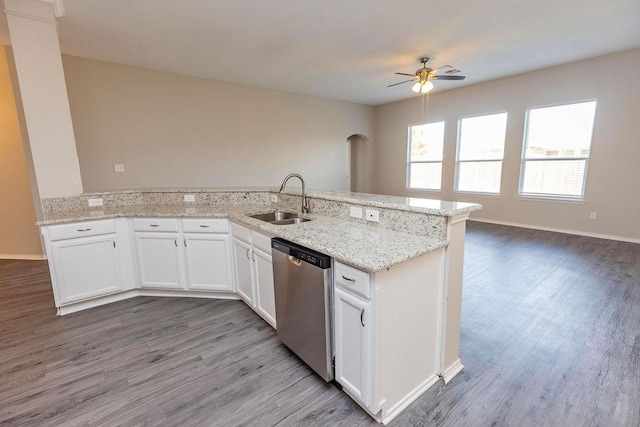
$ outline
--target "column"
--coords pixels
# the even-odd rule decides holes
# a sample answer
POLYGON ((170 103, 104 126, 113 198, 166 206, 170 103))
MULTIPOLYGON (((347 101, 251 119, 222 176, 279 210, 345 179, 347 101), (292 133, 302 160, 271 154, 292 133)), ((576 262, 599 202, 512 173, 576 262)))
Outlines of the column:
POLYGON ((39 0, 3 0, 14 56, 20 92, 38 189, 41 198, 75 196, 82 193, 82 184, 63 68, 53 3, 39 0))

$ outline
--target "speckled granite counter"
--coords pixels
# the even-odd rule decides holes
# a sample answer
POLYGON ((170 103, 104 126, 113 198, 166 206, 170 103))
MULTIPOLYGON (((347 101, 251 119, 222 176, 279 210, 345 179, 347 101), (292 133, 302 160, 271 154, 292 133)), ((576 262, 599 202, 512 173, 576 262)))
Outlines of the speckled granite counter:
POLYGON ((306 215, 315 220, 299 224, 279 226, 254 219, 248 216, 277 209, 294 212, 299 209, 300 197, 295 188, 285 194, 278 194, 278 203, 270 203, 270 194, 278 193, 276 188, 200 188, 154 189, 91 193, 75 197, 45 200, 45 213, 38 225, 44 226, 72 222, 122 217, 167 217, 226 218, 274 237, 280 237, 326 254, 361 269, 373 272, 385 269, 446 246, 446 217, 465 214, 481 208, 478 204, 357 193, 313 190, 307 192, 313 214, 306 215), (376 223, 350 218, 348 206, 380 209, 380 222, 376 223), (87 200, 98 197, 104 199, 105 206, 87 208, 87 200), (194 194, 195 203, 182 203, 184 194, 194 194))
POLYGON ((448 243, 443 239, 419 236, 314 214, 304 215, 314 220, 302 224, 282 225, 275 225, 249 217, 250 215, 272 211, 273 207, 269 205, 214 204, 210 205, 156 205, 147 204, 127 206, 54 212, 48 213, 39 224, 41 226, 100 219, 123 217, 177 217, 226 218, 274 237, 280 237, 333 257, 340 261, 370 272, 383 270, 429 252, 442 248, 448 243))

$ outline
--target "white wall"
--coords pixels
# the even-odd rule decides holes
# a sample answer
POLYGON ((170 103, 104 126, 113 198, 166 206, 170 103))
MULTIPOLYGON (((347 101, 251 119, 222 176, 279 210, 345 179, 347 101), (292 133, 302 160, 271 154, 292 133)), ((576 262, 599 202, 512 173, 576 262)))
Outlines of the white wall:
POLYGON ((473 214, 473 218, 566 230, 582 233, 616 236, 632 240, 640 240, 640 189, 640 48, 623 52, 430 95, 427 122, 445 120, 445 145, 442 192, 425 192, 406 189, 407 126, 421 121, 421 100, 419 96, 403 101, 376 107, 375 118, 375 148, 376 169, 374 191, 379 193, 475 202, 482 203, 485 208, 473 214), (528 107, 565 103, 596 98, 597 106, 585 198, 585 203, 576 203, 517 199, 517 195, 525 114, 528 107), (452 192, 454 183, 457 121, 459 117, 485 114, 502 111, 508 111, 507 132, 500 197, 484 197, 452 192), (597 212, 598 218, 594 221, 589 219, 589 212, 597 212))
POLYGON ((347 138, 355 133, 372 137, 374 107, 190 77, 70 56, 63 56, 64 66, 84 189, 88 192, 104 190, 151 187, 220 186, 278 186, 289 172, 300 172, 309 188, 347 190, 347 138), (112 166, 117 163, 125 164, 125 173, 115 174, 112 166))

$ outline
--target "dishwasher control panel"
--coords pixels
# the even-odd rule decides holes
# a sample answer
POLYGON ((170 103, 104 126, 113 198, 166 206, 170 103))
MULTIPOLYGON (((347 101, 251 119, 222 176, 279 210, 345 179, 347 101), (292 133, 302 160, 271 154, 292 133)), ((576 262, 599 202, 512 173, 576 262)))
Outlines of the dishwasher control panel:
POLYGON ((331 258, 328 256, 307 248, 302 247, 294 243, 278 238, 272 238, 272 248, 273 248, 290 256, 298 259, 309 264, 311 264, 322 269, 326 269, 331 267, 331 258))

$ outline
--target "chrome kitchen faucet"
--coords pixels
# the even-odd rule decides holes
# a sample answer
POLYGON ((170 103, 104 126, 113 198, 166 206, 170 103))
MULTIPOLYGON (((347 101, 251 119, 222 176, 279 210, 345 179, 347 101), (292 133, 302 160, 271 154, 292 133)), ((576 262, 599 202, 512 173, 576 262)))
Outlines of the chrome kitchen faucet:
POLYGON ((299 178, 301 182, 302 186, 302 196, 301 213, 305 214, 309 212, 309 207, 305 191, 305 183, 301 175, 296 173, 291 173, 285 177, 279 190, 279 193, 284 193, 285 186, 290 178, 295 177, 299 178))

